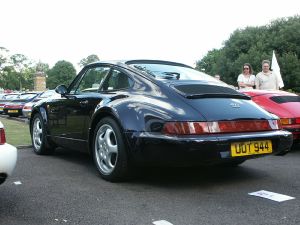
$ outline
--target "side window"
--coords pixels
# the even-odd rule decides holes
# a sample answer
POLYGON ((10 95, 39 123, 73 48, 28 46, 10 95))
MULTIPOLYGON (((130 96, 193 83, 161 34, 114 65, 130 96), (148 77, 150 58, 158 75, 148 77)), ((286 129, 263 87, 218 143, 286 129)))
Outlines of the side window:
POLYGON ((101 91, 105 91, 116 90, 124 89, 128 88, 132 86, 133 82, 128 76, 128 75, 122 72, 115 69, 114 69, 110 75, 108 79, 105 80, 101 89, 101 91))
POLYGON ((82 79, 79 80, 77 84, 76 83, 70 92, 72 94, 78 94, 90 92, 98 92, 100 85, 105 76, 109 73, 110 67, 97 67, 87 70, 86 72, 83 76, 82 79))

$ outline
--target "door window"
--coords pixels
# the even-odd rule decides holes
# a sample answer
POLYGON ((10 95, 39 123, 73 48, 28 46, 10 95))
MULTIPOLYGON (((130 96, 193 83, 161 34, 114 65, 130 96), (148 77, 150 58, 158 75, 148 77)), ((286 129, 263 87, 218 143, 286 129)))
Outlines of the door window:
POLYGON ((81 94, 91 92, 98 92, 101 83, 104 79, 107 74, 109 73, 110 67, 97 67, 89 69, 88 69, 81 79, 75 84, 70 92, 72 94, 81 94))
POLYGON ((132 86, 133 82, 131 78, 129 78, 129 76, 123 72, 114 69, 108 78, 108 79, 105 80, 101 89, 103 91, 118 90, 122 89, 126 89, 132 86))

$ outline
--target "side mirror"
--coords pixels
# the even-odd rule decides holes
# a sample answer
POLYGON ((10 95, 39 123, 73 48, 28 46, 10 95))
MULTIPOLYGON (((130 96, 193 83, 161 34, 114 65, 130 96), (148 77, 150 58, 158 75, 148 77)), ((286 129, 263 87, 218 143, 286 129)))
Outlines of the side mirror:
POLYGON ((60 85, 55 88, 55 92, 62 95, 62 96, 66 94, 67 92, 67 87, 64 85, 60 85))

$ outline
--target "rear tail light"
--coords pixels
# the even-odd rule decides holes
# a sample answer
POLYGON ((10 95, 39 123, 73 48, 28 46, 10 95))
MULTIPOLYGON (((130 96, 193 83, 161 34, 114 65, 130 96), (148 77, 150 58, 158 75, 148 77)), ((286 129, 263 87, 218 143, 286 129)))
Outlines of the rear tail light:
POLYGON ((282 124, 283 125, 287 125, 300 124, 300 118, 281 118, 280 120, 282 124))
POLYGON ((241 121, 227 121, 205 122, 169 122, 165 123, 163 128, 162 133, 169 135, 199 135, 203 134, 222 133, 250 132, 264 131, 277 130, 282 129, 281 125, 280 120, 243 120, 241 121))
POLYGON ((6 141, 5 132, 3 128, 0 128, 0 145, 2 145, 6 143, 6 141))
POLYGON ((23 109, 27 110, 31 110, 33 108, 30 106, 24 106, 23 109))

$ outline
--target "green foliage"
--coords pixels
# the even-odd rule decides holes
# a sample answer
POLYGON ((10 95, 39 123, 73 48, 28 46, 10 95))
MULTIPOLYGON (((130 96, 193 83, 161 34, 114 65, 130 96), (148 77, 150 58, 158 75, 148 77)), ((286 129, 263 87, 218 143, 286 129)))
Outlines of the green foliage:
POLYGON ((99 57, 97 55, 93 54, 91 55, 90 55, 87 57, 82 59, 78 64, 79 66, 83 67, 91 63, 95 62, 100 61, 99 57))
POLYGON ((63 61, 58 61, 54 66, 54 67, 49 70, 47 74, 48 75, 47 82, 47 86, 49 89, 53 89, 57 86, 61 84, 69 85, 76 75, 76 71, 72 63, 62 60, 63 61))
MULTIPOLYGON (((22 54, 18 54, 10 55, 8 50, 4 47, 0 47, 0 88, 6 89, 17 90, 33 90, 34 78, 34 74, 38 71, 43 71, 49 76, 47 80, 47 88, 54 88, 60 84, 69 84, 76 75, 76 71, 74 67, 70 62, 62 61, 57 62, 55 66, 51 69, 49 69, 49 65, 45 63, 40 62, 36 64, 32 63, 26 56, 22 54)), ((87 58, 88 60, 92 60, 93 56, 87 58)))
POLYGON ((27 57, 22 54, 18 54, 10 55, 8 50, 2 47, 0 47, 0 87, 6 89, 17 90, 32 89, 33 87, 33 76, 34 68, 32 67, 32 63, 27 57))
POLYGON ((237 84, 237 77, 242 71, 242 67, 244 63, 250 63, 252 66, 255 74, 261 71, 261 61, 265 59, 271 60, 272 56, 272 51, 275 50, 277 59, 280 67, 283 80, 285 85, 285 89, 300 90, 300 16, 296 16, 294 17, 284 18, 276 20, 265 26, 255 27, 247 27, 244 29, 239 29, 234 31, 221 49, 214 49, 208 52, 207 55, 197 62, 196 69, 200 70, 212 75, 216 74, 220 74, 223 81, 236 86, 237 84))

